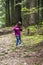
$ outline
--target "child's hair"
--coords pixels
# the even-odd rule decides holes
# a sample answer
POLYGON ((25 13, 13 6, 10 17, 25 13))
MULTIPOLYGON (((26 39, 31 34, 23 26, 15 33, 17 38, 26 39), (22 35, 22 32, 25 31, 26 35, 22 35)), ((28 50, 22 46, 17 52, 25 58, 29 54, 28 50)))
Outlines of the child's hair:
POLYGON ((18 26, 22 26, 22 24, 20 20, 18 23, 18 26))

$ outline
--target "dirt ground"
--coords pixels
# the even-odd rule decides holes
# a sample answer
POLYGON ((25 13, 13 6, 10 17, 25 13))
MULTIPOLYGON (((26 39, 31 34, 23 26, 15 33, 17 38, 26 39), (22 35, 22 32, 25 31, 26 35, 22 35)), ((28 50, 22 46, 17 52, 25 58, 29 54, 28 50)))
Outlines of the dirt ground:
POLYGON ((42 42, 38 45, 36 46, 30 47, 27 45, 28 46, 17 47, 19 48, 14 48, 15 51, 12 52, 10 48, 10 46, 13 42, 14 41, 12 37, 12 34, 7 34, 5 35, 1 35, 0 38, 0 65, 43 65, 43 42, 42 42), (34 49, 34 51, 30 51, 33 49, 34 49))

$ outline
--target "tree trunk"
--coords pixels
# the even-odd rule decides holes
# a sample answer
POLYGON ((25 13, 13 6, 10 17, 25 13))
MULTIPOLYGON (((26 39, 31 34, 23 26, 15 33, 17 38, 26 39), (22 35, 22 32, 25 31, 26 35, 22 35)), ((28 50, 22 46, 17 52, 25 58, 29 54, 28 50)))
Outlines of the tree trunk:
POLYGON ((38 10, 35 17, 36 17, 35 20, 36 24, 41 24, 42 20, 42 10, 39 9, 42 7, 42 0, 36 0, 36 6, 38 10))
MULTIPOLYGON (((42 10, 42 23, 43 21, 43 9, 42 10)), ((42 2, 41 3, 43 8, 43 1, 43 0, 41 0, 42 2)))
POLYGON ((9 1, 11 2, 11 24, 14 24, 15 23, 14 14, 15 16, 14 11, 14 0, 12 1, 13 0, 9 1))
POLYGON ((5 1, 6 5, 5 7, 6 13, 6 26, 10 26, 10 11, 9 4, 9 0, 7 0, 5 1))
MULTIPOLYGON (((40 21, 42 24, 42 10, 40 12, 41 15, 40 16, 40 21)), ((40 7, 42 8, 42 0, 40 0, 40 7)))
MULTIPOLYGON (((29 23, 30 25, 35 24, 35 14, 33 13, 34 14, 30 14, 29 21, 29 23)), ((30 9, 33 8, 34 8, 35 4, 35 0, 31 0, 30 3, 30 9)))
MULTIPOLYGON (((40 10, 38 10, 39 17, 38 15, 39 19, 39 24, 41 24, 42 20, 42 13, 41 15, 42 11, 40 10)), ((41 8, 41 4, 42 6, 41 1, 42 0, 39 0, 39 4, 38 7, 41 8)))
MULTIPOLYGON (((29 9, 30 9, 30 0, 26 0, 26 8, 29 9)), ((28 27, 29 25, 29 21, 30 15, 28 15, 26 16, 26 20, 27 22, 26 23, 28 27)))
MULTIPOLYGON (((15 19, 16 23, 20 20, 21 16, 21 5, 16 5, 15 8, 15 19)), ((20 0, 16 0, 16 4, 20 3, 22 1, 20 0)))

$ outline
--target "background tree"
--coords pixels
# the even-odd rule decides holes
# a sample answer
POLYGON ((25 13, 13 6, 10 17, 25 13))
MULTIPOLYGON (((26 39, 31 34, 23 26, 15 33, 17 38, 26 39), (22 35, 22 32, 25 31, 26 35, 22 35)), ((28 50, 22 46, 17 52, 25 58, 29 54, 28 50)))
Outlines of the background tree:
POLYGON ((6 26, 9 26, 11 24, 10 17, 10 9, 9 4, 9 0, 6 0, 5 2, 6 6, 5 4, 6 16, 6 26))
POLYGON ((4 0, 0 0, 0 27, 5 26, 5 21, 4 23, 5 19, 5 10, 4 6, 5 2, 4 0))
POLYGON ((15 0, 16 5, 15 8, 15 21, 16 23, 20 20, 21 16, 21 5, 18 3, 21 3, 21 0, 15 0))
POLYGON ((3 15, 3 13, 6 19, 5 23, 6 23, 6 26, 9 26, 14 24, 15 25, 21 19, 23 21, 24 26, 34 25, 33 24, 41 24, 43 22, 43 0, 14 0, 12 1, 12 0, 0 0, 0 11, 1 12, 0 15, 2 15, 2 16, 0 17, 1 22, 4 18, 2 17, 3 15), (6 8, 4 9, 3 6, 6 8), (1 3, 3 2, 4 4, 1 3), (6 15, 6 16, 5 15, 6 15), (1 17, 2 17, 2 18, 1 17), (22 19, 21 18, 22 18, 22 19))
POLYGON ((11 0, 10 1, 10 3, 11 7, 10 5, 11 10, 9 11, 11 11, 10 16, 11 20, 11 24, 14 24, 15 22, 15 18, 14 14, 15 16, 14 6, 14 0, 13 1, 11 0))
MULTIPOLYGON (((43 21, 43 9, 40 11, 42 11, 42 23, 43 21)), ((43 8, 43 0, 41 0, 42 8, 43 8)))
MULTIPOLYGON (((35 13, 31 13, 33 14, 30 14, 29 21, 30 26, 31 24, 35 24, 35 13)), ((35 6, 35 0, 30 0, 30 8, 34 8, 35 6)))

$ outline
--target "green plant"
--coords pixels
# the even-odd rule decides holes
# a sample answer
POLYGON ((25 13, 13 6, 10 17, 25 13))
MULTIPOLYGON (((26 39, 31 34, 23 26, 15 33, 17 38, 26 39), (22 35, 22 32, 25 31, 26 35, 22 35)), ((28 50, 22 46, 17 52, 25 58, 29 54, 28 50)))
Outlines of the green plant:
POLYGON ((40 65, 36 63, 35 65, 40 65))

